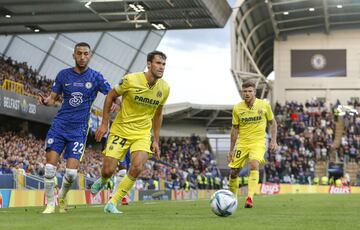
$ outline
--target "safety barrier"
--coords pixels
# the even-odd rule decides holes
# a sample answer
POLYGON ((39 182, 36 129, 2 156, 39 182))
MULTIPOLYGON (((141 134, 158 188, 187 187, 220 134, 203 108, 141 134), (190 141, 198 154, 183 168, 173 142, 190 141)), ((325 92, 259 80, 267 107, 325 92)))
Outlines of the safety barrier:
MULTIPOLYGON (((360 194, 360 187, 341 186, 339 187, 333 186, 311 185, 300 185, 278 184, 272 184, 268 183, 259 186, 258 194, 268 195, 283 194, 302 194, 306 193, 335 194, 348 194, 353 193, 360 194)), ((184 190, 151 190, 139 191, 132 189, 129 193, 131 201, 148 200, 188 200, 209 199, 216 190, 203 190, 191 189, 186 191, 184 190)), ((42 206, 46 204, 44 190, 20 190, 0 189, 0 207, 4 208, 11 207, 38 206, 42 206)), ((95 195, 92 195, 89 190, 70 190, 67 196, 68 204, 71 205, 99 204, 104 204, 109 200, 111 192, 110 190, 102 191, 95 195)), ((56 193, 57 195, 59 191, 57 188, 56 193)))
POLYGON ((8 80, 10 79, 5 79, 5 80, 2 86, 2 89, 17 93, 18 94, 22 94, 23 96, 25 92, 24 85, 20 83, 14 81, 8 80))

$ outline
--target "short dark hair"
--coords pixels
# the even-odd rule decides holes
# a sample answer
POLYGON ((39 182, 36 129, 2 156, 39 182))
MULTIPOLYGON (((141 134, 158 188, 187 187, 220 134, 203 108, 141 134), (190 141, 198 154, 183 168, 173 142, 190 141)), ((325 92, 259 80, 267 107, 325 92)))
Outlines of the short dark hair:
POLYGON ((147 62, 152 62, 153 58, 154 60, 155 55, 159 55, 162 59, 166 60, 167 57, 163 52, 155 50, 156 51, 151 51, 153 52, 148 53, 147 58, 147 62))
POLYGON ((75 51, 77 47, 88 47, 91 51, 91 48, 89 44, 85 42, 80 42, 76 44, 74 48, 74 52, 75 51))
POLYGON ((248 80, 246 81, 242 84, 242 88, 254 87, 252 88, 256 89, 256 84, 252 81, 248 80))

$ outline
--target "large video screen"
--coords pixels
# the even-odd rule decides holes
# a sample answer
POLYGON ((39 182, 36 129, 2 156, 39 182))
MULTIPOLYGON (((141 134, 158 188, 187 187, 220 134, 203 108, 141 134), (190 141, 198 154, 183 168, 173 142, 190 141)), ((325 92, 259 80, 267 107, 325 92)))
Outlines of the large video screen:
POLYGON ((324 49, 322 50, 291 50, 291 77, 346 77, 346 49, 324 49))

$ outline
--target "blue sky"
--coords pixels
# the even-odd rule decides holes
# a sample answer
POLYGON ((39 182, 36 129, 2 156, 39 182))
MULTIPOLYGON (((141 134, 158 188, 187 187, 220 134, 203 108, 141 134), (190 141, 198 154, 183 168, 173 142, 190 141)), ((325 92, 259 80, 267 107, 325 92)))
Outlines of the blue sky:
MULTIPOLYGON (((170 104, 184 102, 188 102, 202 104, 234 104, 240 101, 240 97, 238 93, 230 71, 231 65, 230 40, 230 18, 225 28, 213 29, 179 30, 173 30, 167 31, 158 48, 160 50, 166 53, 168 57, 164 77, 171 87, 171 92, 167 103, 170 104)), ((234 5, 235 0, 229 0, 230 7, 234 5)))

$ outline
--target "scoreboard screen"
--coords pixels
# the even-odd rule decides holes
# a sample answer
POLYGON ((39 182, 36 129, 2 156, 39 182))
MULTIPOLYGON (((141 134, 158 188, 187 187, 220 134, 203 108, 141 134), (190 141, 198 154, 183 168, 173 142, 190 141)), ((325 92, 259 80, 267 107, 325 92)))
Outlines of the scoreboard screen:
POLYGON ((345 77, 347 72, 346 71, 346 49, 323 49, 321 50, 291 50, 291 77, 345 77))

